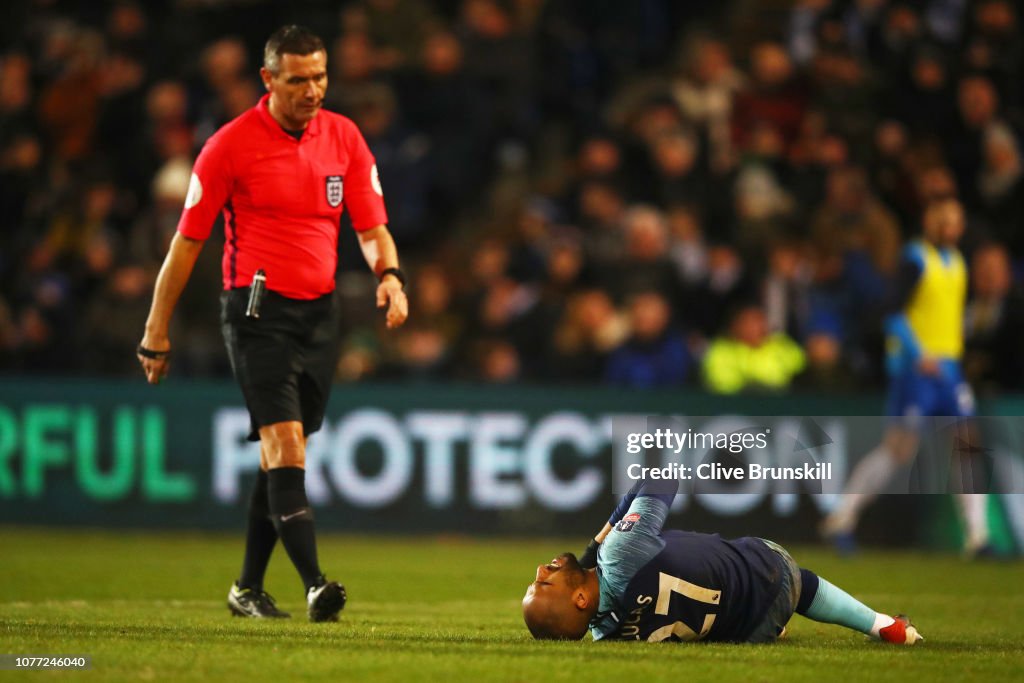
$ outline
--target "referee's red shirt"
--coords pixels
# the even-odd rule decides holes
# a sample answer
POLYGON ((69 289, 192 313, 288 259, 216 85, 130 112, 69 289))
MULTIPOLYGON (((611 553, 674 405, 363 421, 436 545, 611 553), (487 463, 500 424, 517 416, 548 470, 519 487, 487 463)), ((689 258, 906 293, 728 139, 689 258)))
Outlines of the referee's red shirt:
POLYGON ((353 121, 335 113, 320 109, 299 140, 285 132, 268 111, 268 94, 253 108, 227 124, 206 142, 196 161, 178 231, 186 237, 202 240, 208 238, 217 215, 223 209, 225 221, 225 245, 222 263, 224 289, 248 286, 256 270, 262 268, 267 274, 267 288, 292 299, 313 299, 334 290, 340 214, 347 206, 354 228, 360 232, 388 222, 374 158, 353 121))

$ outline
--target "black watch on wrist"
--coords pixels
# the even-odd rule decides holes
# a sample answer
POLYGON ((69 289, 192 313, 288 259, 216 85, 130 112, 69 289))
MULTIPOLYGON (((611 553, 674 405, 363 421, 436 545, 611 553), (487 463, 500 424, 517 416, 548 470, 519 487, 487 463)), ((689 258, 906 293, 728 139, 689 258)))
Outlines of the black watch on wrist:
POLYGON ((379 279, 382 281, 386 275, 392 275, 399 281, 403 288, 405 287, 406 281, 405 275, 401 269, 396 267, 390 267, 382 271, 379 279))

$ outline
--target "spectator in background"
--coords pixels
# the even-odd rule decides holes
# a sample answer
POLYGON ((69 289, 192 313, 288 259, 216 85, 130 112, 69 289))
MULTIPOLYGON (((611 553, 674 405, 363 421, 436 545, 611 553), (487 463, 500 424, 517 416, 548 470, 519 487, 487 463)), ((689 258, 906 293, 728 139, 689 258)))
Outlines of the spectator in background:
POLYGON ((341 112, 349 111, 353 102, 364 98, 365 89, 371 89, 383 82, 379 77, 373 43, 366 32, 351 31, 343 34, 334 41, 331 51, 329 85, 325 96, 329 106, 341 112))
POLYGON ((188 118, 188 92, 183 82, 176 80, 157 81, 147 90, 145 103, 146 109, 146 120, 135 144, 139 145, 134 161, 145 178, 152 178, 161 166, 170 159, 183 154, 190 155, 191 149, 205 141, 200 134, 196 134, 188 118))
POLYGON ((481 292, 472 315, 472 332, 476 338, 505 342, 513 345, 517 351, 517 376, 520 372, 532 376, 538 368, 543 356, 548 330, 544 328, 536 287, 507 278, 502 278, 489 285, 487 289, 481 292))
POLYGON ((503 143, 523 144, 534 127, 533 113, 531 105, 534 73, 532 34, 524 27, 516 26, 506 6, 496 0, 462 0, 458 29, 465 51, 466 74, 477 93, 476 99, 482 106, 479 115, 489 124, 491 141, 494 148, 503 143))
POLYGON ((539 286, 539 298, 535 321, 544 331, 545 339, 549 341, 564 314, 570 298, 581 286, 586 276, 584 253, 581 239, 575 231, 568 228, 560 228, 550 239, 545 255, 544 274, 539 286))
POLYGON ((874 131, 872 158, 870 164, 870 180, 877 191, 880 200, 895 213, 899 221, 901 233, 911 225, 918 214, 916 189, 914 184, 915 178, 911 165, 912 154, 909 131, 905 125, 893 118, 879 122, 874 131))
POLYGON ((593 134, 584 139, 579 148, 576 159, 576 172, 577 180, 593 179, 614 182, 623 182, 622 154, 618 144, 612 136, 605 134, 593 134))
POLYGON ((556 204, 540 196, 529 198, 515 206, 515 215, 500 220, 500 229, 503 233, 507 231, 510 254, 509 273, 519 280, 536 284, 545 279, 547 254, 558 237, 579 238, 570 234, 575 233, 575 228, 555 226, 561 217, 561 211, 556 204))
POLYGON ((977 189, 984 217, 994 237, 1008 246, 1017 254, 1024 254, 1024 171, 1017 139, 1010 127, 999 122, 989 127, 982 138, 983 158, 977 181, 977 189))
POLYGON ((9 52, 0 56, 0 130, 1 140, 7 142, 13 137, 33 132, 36 126, 30 106, 32 102, 33 92, 31 80, 31 62, 26 55, 15 52, 9 52))
POLYGON ((795 206, 791 196, 782 185, 777 175, 768 165, 761 163, 747 163, 736 177, 734 189, 735 226, 732 241, 744 256, 757 257, 765 252, 769 244, 782 238, 789 230, 789 225, 795 206))
POLYGON ((257 87, 251 79, 240 79, 228 85, 221 93, 220 102, 225 120, 230 121, 239 116, 254 105, 261 98, 257 87))
POLYGON ((925 36, 926 28, 918 11, 911 3, 900 2, 890 4, 885 10, 878 30, 869 38, 868 47, 871 60, 881 73, 896 74, 905 73, 915 51, 925 36))
POLYGON ((844 44, 833 49, 820 51, 814 60, 813 67, 814 87, 813 106, 824 113, 830 129, 842 136, 855 150, 867 149, 878 113, 876 87, 866 68, 844 44))
MULTIPOLYGON (((385 361, 381 359, 382 353, 374 336, 372 327, 353 331, 342 339, 338 362, 335 369, 335 379, 344 382, 353 382, 364 381, 379 377, 388 377, 392 374, 385 361)), ((401 355, 396 362, 401 362, 401 355)))
MULTIPOLYGON (((145 151, 145 140, 140 122, 145 119, 147 70, 144 61, 134 52, 125 49, 106 54, 101 69, 101 97, 97 123, 96 143, 99 150, 98 156, 110 164, 113 173, 123 194, 128 195, 128 203, 133 209, 145 203, 148 197, 147 186, 151 178, 139 169, 148 169, 145 151)), ((185 147, 186 155, 190 152, 191 139, 185 147)))
POLYGON ((113 4, 107 16, 105 25, 109 46, 114 52, 122 52, 138 56, 148 69, 150 53, 154 48, 154 40, 150 30, 150 24, 142 6, 129 0, 122 0, 113 4))
POLYGON ((822 112, 811 109, 806 112, 796 141, 788 148, 787 165, 787 189, 792 192, 795 200, 797 216, 802 220, 806 220, 808 212, 823 202, 827 176, 831 170, 847 164, 850 157, 847 143, 839 136, 828 130, 825 116, 822 112))
POLYGON ((650 194, 649 199, 663 207, 671 204, 695 202, 706 197, 708 188, 698 163, 699 153, 698 142, 694 136, 687 131, 682 130, 660 135, 654 140, 649 152, 654 174, 655 182, 649 190, 650 194))
POLYGON ((424 325, 436 330, 442 335, 445 347, 454 349, 458 346, 464 331, 464 322, 454 309, 452 286, 448 273, 438 264, 429 264, 418 269, 412 281, 417 293, 412 311, 418 321, 424 325))
POLYGON ((676 270, 676 277, 684 289, 691 289, 699 285, 706 277, 708 269, 708 247, 699 213, 695 205, 671 205, 666 214, 666 220, 669 230, 669 257, 676 270))
POLYGON ((153 179, 151 193, 154 202, 139 216, 130 233, 130 239, 127 246, 131 259, 149 270, 154 279, 164 256, 176 231, 177 223, 188 191, 192 165, 190 160, 177 158, 169 161, 163 166, 153 179))
POLYGON ((703 34, 695 34, 685 40, 678 74, 672 84, 672 94, 683 115, 701 131, 703 138, 707 140, 710 167, 714 173, 723 173, 732 168, 736 158, 730 127, 734 97, 746 87, 746 78, 734 65, 728 47, 722 40, 703 34))
MULTIPOLYGON (((620 180, 621 190, 630 198, 636 197, 649 202, 663 201, 659 190, 661 182, 654 154, 662 140, 674 140, 688 135, 687 128, 680 111, 674 101, 656 92, 637 94, 628 91, 611 103, 608 115, 615 127, 623 132, 620 142, 622 146, 622 174, 620 180)), ((678 146, 674 150, 679 158, 686 161, 687 157, 678 154, 682 149, 678 146)), ((685 168, 682 175, 686 175, 685 168)))
POLYGON ((900 244, 900 231, 895 216, 874 197, 864 170, 856 165, 832 170, 829 175, 825 202, 817 210, 812 221, 811 233, 815 249, 826 258, 833 257, 841 259, 846 276, 851 280, 853 289, 861 294, 864 301, 878 301, 883 294, 885 278, 892 276, 899 258, 900 244))
POLYGON ((14 347, 13 351, 14 369, 24 372, 51 374, 69 373, 75 370, 76 356, 67 352, 68 344, 76 339, 75 326, 75 291, 70 277, 57 267, 51 251, 35 249, 19 278, 15 291, 14 334, 14 347))
MULTIPOLYGON (((539 288, 534 284, 513 277, 509 240, 491 237, 482 241, 470 255, 471 280, 459 304, 466 321, 466 330, 470 338, 509 341, 523 354, 524 363, 529 362, 528 371, 532 372, 543 361, 546 344, 545 335, 550 333, 541 322, 543 318, 539 302, 539 288)), ((472 354, 480 349, 469 348, 472 354)))
POLYGON ((198 86, 203 94, 198 99, 203 104, 198 116, 198 137, 204 141, 220 127, 233 118, 225 110, 224 103, 225 95, 240 81, 247 80, 249 71, 248 59, 245 47, 240 38, 232 36, 219 39, 204 49, 200 58, 202 79, 198 86))
POLYGON ((771 245, 768 256, 768 271, 761 283, 761 298, 770 333, 783 333, 795 339, 803 339, 807 331, 808 318, 810 314, 810 291, 812 284, 812 268, 805 244, 791 240, 783 240, 771 245))
POLYGON ((670 304, 663 294, 655 289, 634 294, 628 301, 629 322, 631 333, 627 341, 611 352, 605 372, 605 381, 609 384, 634 388, 649 388, 678 386, 684 383, 688 375, 692 361, 682 336, 672 325, 672 312, 670 304))
POLYGON ((45 182, 43 176, 44 151, 31 110, 32 90, 30 77, 31 63, 24 54, 8 53, 0 57, 0 214, 3 226, 0 230, 0 282, 8 281, 18 264, 15 254, 27 247, 24 243, 29 236, 26 222, 31 198, 45 182))
POLYGON ((745 391, 765 391, 778 392, 788 388, 796 375, 804 369, 806 362, 805 353, 796 342, 783 333, 769 333, 766 317, 762 309, 754 305, 748 305, 738 309, 732 317, 727 335, 720 336, 711 343, 704 358, 702 367, 705 386, 712 392, 722 394, 733 394, 745 391))
POLYGON ((415 249, 424 237, 424 231, 428 228, 427 213, 429 202, 432 145, 429 137, 408 128, 400 121, 394 92, 390 86, 379 84, 354 93, 346 108, 363 133, 370 150, 376 160, 380 181, 393 199, 389 209, 389 225, 393 235, 409 249, 415 249))
MULTIPOLYGON (((584 193, 596 186, 615 188, 621 199, 621 190, 616 189, 629 186, 628 172, 625 166, 624 153, 618 141, 606 134, 594 133, 583 138, 579 145, 570 168, 564 180, 565 186, 561 198, 565 213, 583 227, 588 227, 582 220, 585 200, 584 193)), ((585 201, 594 201, 587 197, 585 201)))
POLYGON ((601 269, 612 265, 620 260, 623 252, 625 239, 622 228, 626 207, 622 192, 611 182, 594 180, 586 182, 580 189, 578 202, 577 223, 583 229, 588 261, 596 268, 601 269))
POLYGON ((659 291, 672 302, 677 301, 679 287, 675 269, 669 258, 669 236, 664 214, 654 207, 647 205, 637 205, 629 208, 624 217, 623 229, 625 234, 624 248, 618 259, 609 267, 603 268, 599 274, 606 290, 611 293, 616 301, 622 302, 629 296, 641 291, 659 291))
POLYGON ((520 354, 514 345, 500 338, 492 339, 485 338, 477 343, 475 351, 471 356, 475 369, 475 379, 491 384, 506 384, 514 382, 520 379, 522 370, 520 354))
MULTIPOLYGON (((915 191, 914 204, 916 213, 920 214, 929 203, 944 197, 957 197, 961 196, 954 174, 949 167, 938 163, 933 163, 916 172, 913 178, 915 191)), ((982 205, 976 205, 970 209, 964 205, 966 225, 961 245, 962 252, 969 255, 981 244, 991 239, 991 227, 987 222, 982 205)), ((910 239, 917 236, 917 221, 909 221, 903 225, 909 232, 905 235, 910 239)))
POLYGON ((844 268, 844 261, 840 255, 819 253, 813 247, 808 255, 811 280, 807 293, 808 306, 804 323, 804 341, 811 329, 824 329, 835 335, 841 342, 851 366, 859 372, 869 373, 880 369, 880 361, 870 354, 865 338, 870 339, 869 331, 879 328, 876 311, 872 308, 865 309, 861 294, 856 291, 844 268))
POLYGON ((414 323, 395 339, 394 348, 396 367, 394 371, 382 370, 377 376, 386 378, 393 377, 405 380, 440 380, 446 376, 455 358, 453 349, 441 329, 426 324, 414 323))
MULTIPOLYGON (((377 377, 422 380, 439 380, 457 372, 464 329, 463 319, 455 310, 451 283, 447 274, 439 265, 431 264, 417 270, 414 274, 411 285, 418 292, 411 306, 411 325, 406 325, 399 334, 395 335, 385 351, 386 359, 378 373, 377 377)), ((350 364, 356 359, 354 355, 347 360, 350 364)), ((349 348, 349 354, 357 350, 349 348)))
POLYGON ((964 55, 968 67, 986 75, 991 78, 1003 100, 1009 104, 1018 106, 1022 103, 1019 82, 1024 54, 1020 46, 1017 10, 1009 0, 982 0, 974 4, 972 34, 965 46, 964 55))
POLYGON ((90 299, 90 304, 82 316, 81 326, 84 354, 82 369, 89 374, 127 377, 137 373, 137 361, 123 351, 137 341, 139 327, 145 323, 149 310, 152 285, 151 275, 142 265, 126 262, 113 266, 100 291, 90 299))
POLYGON ((989 128, 999 122, 999 101, 998 94, 991 80, 981 75, 968 75, 959 81, 957 93, 959 120, 953 135, 947 144, 950 165, 966 200, 970 203, 975 203, 978 197, 977 178, 983 163, 984 151, 984 137, 989 128))
POLYGON ((786 146, 796 138, 807 104, 806 88, 795 74, 793 65, 785 49, 781 44, 772 42, 761 42, 752 47, 749 54, 751 80, 749 87, 739 93, 734 101, 732 127, 733 139, 742 150, 750 144, 749 135, 759 121, 767 121, 781 134, 786 146))
POLYGON ((73 275, 72 285, 77 295, 88 297, 108 273, 113 260, 114 242, 118 238, 110 220, 116 198, 116 186, 106 177, 97 177, 86 181, 71 203, 55 215, 44 236, 36 248, 37 252, 44 252, 48 255, 40 257, 73 275))
POLYGON ((965 311, 965 350, 963 363, 966 377, 977 393, 989 394, 1002 390, 1011 390, 1024 386, 1024 356, 1021 352, 1021 341, 1024 337, 1024 297, 1019 286, 1013 283, 1009 254, 1005 246, 997 243, 988 243, 978 248, 974 253, 971 264, 971 293, 965 311))
POLYGON ((38 114, 57 157, 63 161, 70 162, 83 160, 92 153, 102 90, 102 76, 100 70, 103 47, 102 36, 93 30, 69 27, 67 36, 49 35, 53 51, 54 64, 59 64, 59 75, 45 86, 40 94, 38 114))
POLYGON ((477 152, 486 143, 487 123, 477 114, 483 105, 478 101, 479 95, 472 87, 467 77, 462 43, 452 31, 438 29, 426 37, 418 69, 404 71, 396 75, 396 85, 403 112, 410 125, 419 130, 429 131, 435 148, 443 151, 432 158, 433 200, 442 220, 455 213, 475 197, 485 177, 486 159, 477 152))
POLYGON ((438 23, 432 4, 423 0, 361 0, 356 11, 361 12, 366 31, 374 47, 374 59, 378 68, 390 72, 417 65, 425 37, 438 23))
POLYGON ((563 316, 552 338, 552 346, 549 356, 548 375, 552 380, 574 383, 592 382, 603 377, 607 355, 623 343, 629 335, 629 324, 625 316, 615 309, 609 296, 601 289, 583 289, 568 300, 563 316))
POLYGON ((686 322, 693 332, 705 339, 709 339, 724 330, 729 312, 753 295, 752 283, 741 256, 737 250, 727 244, 715 244, 708 249, 707 272, 705 278, 697 287, 686 290, 682 307, 686 322))
POLYGON ((803 345, 806 353, 806 369, 795 379, 794 386, 803 390, 817 394, 850 394, 862 385, 843 353, 843 341, 841 335, 841 327, 836 320, 828 320, 823 318, 815 322, 808 332, 803 345))
POLYGON ((932 165, 918 172, 915 177, 916 207, 919 212, 930 203, 943 197, 955 197, 959 195, 957 182, 950 168, 942 165, 932 165))
POLYGON ((951 74, 942 53, 934 47, 923 45, 915 51, 906 71, 895 74, 888 97, 888 111, 918 136, 941 140, 946 138, 955 131, 957 115, 951 74))
POLYGON ((797 65, 803 68, 810 63, 818 48, 816 28, 820 20, 821 14, 829 8, 830 0, 799 0, 795 2, 789 16, 787 28, 786 43, 790 54, 797 65))
POLYGON ((11 307, 6 300, 0 297, 0 367, 17 367, 17 351, 20 341, 20 332, 11 307))

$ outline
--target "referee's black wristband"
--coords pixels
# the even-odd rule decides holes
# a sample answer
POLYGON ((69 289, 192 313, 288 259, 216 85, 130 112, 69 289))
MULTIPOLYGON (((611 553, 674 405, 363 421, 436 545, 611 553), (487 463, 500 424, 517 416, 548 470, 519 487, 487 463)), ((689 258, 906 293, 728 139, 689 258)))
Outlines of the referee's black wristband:
POLYGON ((153 360, 159 360, 166 359, 170 354, 170 350, 164 351, 158 351, 149 349, 139 344, 136 350, 138 355, 153 360))
POLYGON ((390 267, 392 268, 387 268, 381 272, 379 279, 382 281, 387 275, 392 275, 399 281, 403 288, 405 287, 406 279, 405 275, 401 269, 396 267, 390 267))

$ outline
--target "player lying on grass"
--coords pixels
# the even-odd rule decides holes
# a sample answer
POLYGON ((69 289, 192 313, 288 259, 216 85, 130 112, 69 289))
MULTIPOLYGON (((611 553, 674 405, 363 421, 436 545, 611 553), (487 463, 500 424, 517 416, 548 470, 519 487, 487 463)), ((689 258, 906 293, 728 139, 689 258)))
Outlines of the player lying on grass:
POLYGON ((809 570, 800 568, 783 548, 769 541, 751 537, 725 541, 717 535, 661 529, 675 494, 676 482, 639 482, 620 502, 605 527, 591 543, 580 561, 570 552, 538 567, 535 580, 527 589, 522 603, 525 622, 535 639, 581 639, 589 629, 595 640, 689 641, 694 640, 761 643, 774 641, 781 635, 794 611, 815 621, 838 624, 891 643, 911 645, 922 639, 908 618, 876 612, 809 570))

